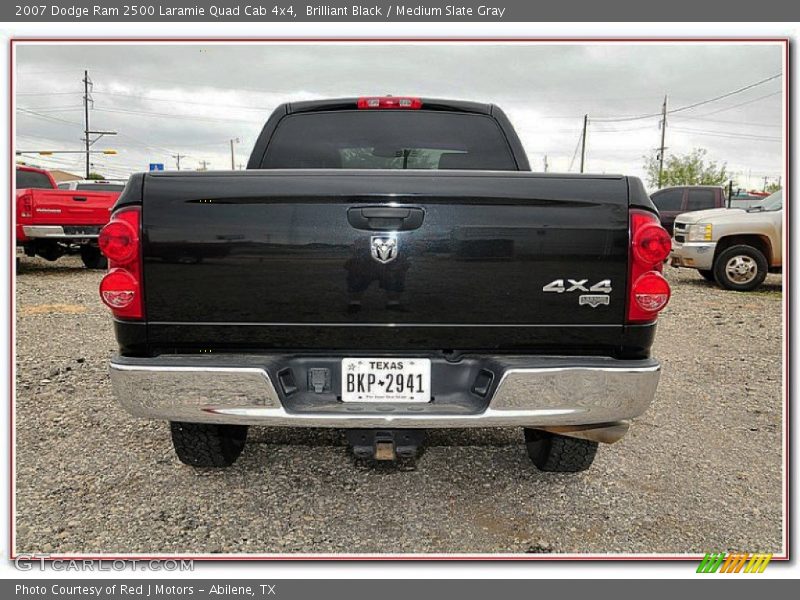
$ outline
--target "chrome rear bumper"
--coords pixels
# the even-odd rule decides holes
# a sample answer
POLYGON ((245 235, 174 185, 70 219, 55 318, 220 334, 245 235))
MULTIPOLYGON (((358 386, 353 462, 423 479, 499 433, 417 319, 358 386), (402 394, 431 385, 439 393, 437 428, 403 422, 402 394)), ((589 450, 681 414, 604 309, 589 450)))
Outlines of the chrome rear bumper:
POLYGON ((98 238, 100 226, 74 227, 68 227, 49 225, 37 225, 35 226, 23 226, 23 231, 26 237, 32 239, 77 239, 98 238))
POLYGON ((541 427, 611 423, 631 419, 643 413, 654 399, 661 365, 654 359, 628 361, 589 357, 568 358, 524 357, 528 367, 505 369, 491 397, 472 413, 455 414, 432 402, 428 404, 339 404, 335 409, 294 411, 286 408, 278 389, 259 356, 189 356, 171 355, 144 359, 114 357, 110 368, 113 387, 120 404, 134 416, 173 421, 304 427, 363 428, 443 428, 517 426, 541 427))

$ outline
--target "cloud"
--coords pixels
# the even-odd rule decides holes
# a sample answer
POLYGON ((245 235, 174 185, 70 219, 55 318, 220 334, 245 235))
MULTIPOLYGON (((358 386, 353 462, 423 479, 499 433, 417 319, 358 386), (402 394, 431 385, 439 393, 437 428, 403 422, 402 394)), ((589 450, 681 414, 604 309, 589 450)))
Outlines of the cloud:
MULTIPOLYGON (((535 170, 541 170, 545 154, 552 170, 576 169, 580 158, 574 158, 584 115, 588 113, 587 170, 642 175, 642 156, 653 151, 660 141, 659 117, 630 121, 600 121, 610 117, 658 113, 666 93, 671 109, 711 98, 782 71, 782 46, 765 44, 628 43, 624 44, 404 44, 400 43, 310 44, 199 43, 195 44, 17 44, 17 148, 80 148, 83 114, 81 104, 83 70, 87 69, 93 82, 92 128, 117 130, 120 135, 97 142, 97 146, 118 149, 118 156, 93 158, 98 170, 121 176, 160 161, 174 168, 174 155, 183 154, 183 168, 195 168, 204 160, 214 168, 230 168, 230 139, 241 139, 235 147, 237 165, 244 162, 268 114, 281 102, 318 98, 382 94, 413 95, 493 102, 505 109, 517 129, 535 170)), ((669 152, 687 152, 696 147, 708 148, 710 159, 726 163, 754 186, 758 177, 779 175, 782 170, 782 105, 781 88, 780 78, 731 97, 669 116, 667 134, 669 152)), ((80 170, 81 156, 52 158, 50 164, 80 170)))

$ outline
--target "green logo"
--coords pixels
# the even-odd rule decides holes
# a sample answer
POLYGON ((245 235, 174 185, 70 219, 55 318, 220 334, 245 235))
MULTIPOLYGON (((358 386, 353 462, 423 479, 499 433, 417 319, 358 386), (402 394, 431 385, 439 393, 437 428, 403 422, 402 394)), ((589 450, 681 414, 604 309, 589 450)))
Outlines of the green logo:
POLYGON ((773 556, 771 553, 756 553, 752 554, 748 553, 706 553, 703 559, 697 568, 696 573, 763 573, 773 556))

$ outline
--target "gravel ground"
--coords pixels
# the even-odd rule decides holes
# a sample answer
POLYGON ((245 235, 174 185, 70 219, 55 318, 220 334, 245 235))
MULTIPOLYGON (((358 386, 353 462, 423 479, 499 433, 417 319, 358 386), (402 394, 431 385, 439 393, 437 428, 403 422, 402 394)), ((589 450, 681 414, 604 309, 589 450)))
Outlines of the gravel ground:
POLYGON ((657 401, 618 445, 601 447, 593 468, 579 475, 556 475, 537 472, 525 454, 521 430, 461 430, 431 433, 426 451, 415 464, 370 466, 352 458, 339 431, 252 428, 246 452, 232 469, 197 471, 180 464, 173 454, 166 423, 134 420, 113 401, 106 368, 115 346, 110 319, 96 296, 101 273, 84 270, 78 260, 69 258, 53 263, 24 258, 17 280, 16 517, 16 552, 59 553, 423 553, 701 553, 711 550, 782 552, 782 509, 781 276, 770 275, 761 291, 743 294, 720 290, 691 271, 666 269, 673 288, 673 300, 662 316, 654 352, 664 365, 657 401))

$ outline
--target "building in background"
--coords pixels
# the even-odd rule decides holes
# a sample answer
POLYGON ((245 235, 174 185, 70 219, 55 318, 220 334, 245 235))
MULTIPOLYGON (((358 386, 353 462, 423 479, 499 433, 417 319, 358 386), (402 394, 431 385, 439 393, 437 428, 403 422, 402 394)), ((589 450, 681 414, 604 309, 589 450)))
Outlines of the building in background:
POLYGON ((65 171, 56 169, 54 170, 50 170, 50 172, 56 182, 59 183, 69 181, 82 180, 84 177, 65 171))

